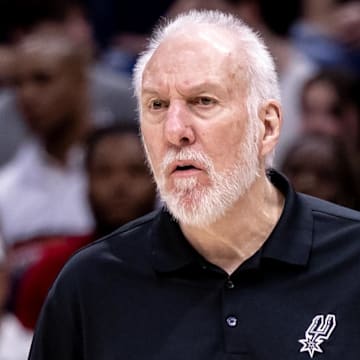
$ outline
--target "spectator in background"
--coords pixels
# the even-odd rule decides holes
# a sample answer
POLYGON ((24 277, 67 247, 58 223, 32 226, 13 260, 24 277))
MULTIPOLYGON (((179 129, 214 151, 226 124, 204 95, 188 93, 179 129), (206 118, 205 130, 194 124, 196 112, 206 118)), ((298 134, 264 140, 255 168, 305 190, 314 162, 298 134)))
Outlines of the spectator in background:
POLYGON ((6 258, 3 243, 0 236, 0 360, 26 360, 30 349, 32 336, 32 332, 25 328, 14 315, 6 310, 5 305, 9 289, 9 277, 6 258))
POLYGON ((317 73, 305 83, 301 96, 301 121, 303 133, 315 133, 328 135, 337 137, 348 151, 350 157, 354 160, 357 158, 360 151, 360 80, 355 74, 339 69, 324 69, 317 73))
POLYGON ((356 176, 356 172, 345 148, 343 143, 333 137, 322 134, 308 134, 298 138, 288 150, 281 167, 281 171, 286 175, 294 186, 295 190, 336 203, 340 205, 356 209, 360 209, 359 185, 356 176))
MULTIPOLYGON (((56 27, 72 38, 83 51, 88 53, 91 58, 87 72, 89 78, 90 110, 90 117, 92 122, 97 125, 110 124, 118 119, 127 122, 134 121, 136 105, 131 92, 131 85, 129 77, 115 73, 101 65, 95 57, 96 47, 92 37, 92 29, 91 24, 88 20, 84 5, 78 0, 13 0, 5 2, 0 15, 3 23, 8 23, 6 27, 6 40, 8 44, 15 44, 21 40, 23 36, 44 27, 56 27)), ((28 128, 23 122, 14 100, 14 94, 11 92, 6 94, 0 102, 0 165, 4 164, 13 156, 28 132, 28 128)))
POLYGON ((97 130, 89 137, 87 149, 86 164, 89 181, 89 198, 96 225, 96 237, 104 236, 124 224, 149 212, 154 209, 156 196, 155 185, 146 166, 144 154, 138 133, 138 128, 134 125, 116 125, 112 127, 97 130))
POLYGON ((29 34, 15 48, 16 64, 16 98, 24 119, 32 133, 22 145, 15 158, 4 167, 0 173, 0 226, 6 246, 16 266, 31 260, 44 237, 63 235, 85 235, 93 231, 93 220, 87 198, 87 182, 83 168, 83 141, 91 127, 89 116, 88 93, 88 79, 86 73, 87 59, 74 41, 68 36, 55 30, 29 34))
POLYGON ((106 235, 125 223, 145 214, 154 209, 156 193, 154 184, 146 165, 143 150, 137 128, 133 126, 118 125, 97 130, 90 136, 87 148, 86 163, 87 173, 89 180, 89 197, 96 224, 96 229, 94 235, 80 241, 76 239, 69 239, 61 244, 51 245, 44 248, 41 256, 37 262, 26 271, 20 283, 16 304, 16 313, 22 324, 28 328, 33 329, 47 292, 61 268, 73 252, 95 239, 106 235))

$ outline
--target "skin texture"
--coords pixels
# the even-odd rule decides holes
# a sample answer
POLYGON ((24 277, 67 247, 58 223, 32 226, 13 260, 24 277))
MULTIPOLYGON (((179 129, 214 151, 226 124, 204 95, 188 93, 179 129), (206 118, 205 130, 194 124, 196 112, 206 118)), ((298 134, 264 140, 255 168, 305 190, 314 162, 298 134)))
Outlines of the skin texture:
MULTIPOLYGON (((195 42, 189 47, 187 38, 174 44, 169 42, 162 47, 147 66, 144 75, 142 103, 143 119, 142 123, 143 135, 149 151, 155 174, 159 172, 158 166, 169 147, 191 146, 195 150, 201 150, 213 159, 216 171, 220 171, 230 165, 237 149, 237 145, 243 136, 245 126, 246 114, 245 102, 240 100, 246 98, 246 88, 238 89, 233 89, 230 85, 237 72, 232 60, 233 54, 230 49, 210 45, 211 39, 204 37, 195 42), (211 51, 220 55, 209 58, 209 48, 203 47, 204 43, 209 44, 211 51), (225 140, 228 145, 228 152, 224 153, 222 146, 225 140), (155 136, 162 140, 156 141, 148 141, 155 136), (157 104, 157 100, 161 100, 161 105, 157 104), (196 62, 192 61, 196 56, 196 62)), ((206 183, 206 174, 199 174, 202 182, 206 183)), ((168 185, 171 190, 171 176, 168 185)))
MULTIPOLYGON (((214 31, 209 34, 200 35, 198 40, 186 34, 178 35, 180 39, 165 42, 151 59, 144 72, 141 110, 142 114, 142 132, 155 175, 160 174, 160 164, 169 148, 175 148, 190 147, 194 150, 202 151, 213 160, 216 172, 230 167, 234 162, 238 148, 238 144, 244 141, 244 135, 247 122, 246 100, 247 96, 247 85, 243 76, 239 62, 235 60, 236 50, 233 39, 224 42, 224 34, 218 36, 218 31, 214 31), (235 81, 242 86, 234 86, 235 81), (226 143, 226 151, 223 150, 226 143)), ((260 155, 265 155, 269 150, 268 144, 262 143, 260 147, 260 155)), ((207 180, 206 174, 200 169, 199 175, 200 181, 206 184, 207 180)), ((176 173, 169 176, 167 188, 172 189, 172 177, 181 176, 176 173)), ((263 109, 262 114, 276 111, 271 103, 268 109, 263 109)))
MULTIPOLYGON (((244 143, 248 119, 246 107, 247 95, 247 84, 244 77, 245 60, 241 57, 242 51, 234 35, 222 29, 202 25, 192 27, 171 35, 161 44, 146 66, 143 75, 141 101, 141 128, 150 163, 157 181, 163 174, 165 191, 173 192, 176 179, 195 177, 199 187, 209 186, 209 177, 206 170, 196 163, 185 163, 194 167, 187 171, 176 171, 177 164, 171 164, 161 175, 161 163, 169 149, 178 150, 186 148, 205 153, 212 161, 216 172, 225 172, 233 167, 235 162, 239 160, 239 145, 244 143)), ((208 259, 230 273, 257 250, 266 239, 280 215, 283 201, 281 196, 269 182, 265 174, 265 156, 272 151, 278 139, 281 120, 281 110, 276 102, 269 100, 259 110, 260 126, 257 158, 259 165, 259 174, 244 195, 238 198, 220 219, 206 228, 186 225, 180 222, 183 232, 195 248, 208 259), (233 237, 240 230, 248 235, 251 240, 244 243, 233 237)), ((187 201, 192 202, 191 191, 187 195, 187 201)))

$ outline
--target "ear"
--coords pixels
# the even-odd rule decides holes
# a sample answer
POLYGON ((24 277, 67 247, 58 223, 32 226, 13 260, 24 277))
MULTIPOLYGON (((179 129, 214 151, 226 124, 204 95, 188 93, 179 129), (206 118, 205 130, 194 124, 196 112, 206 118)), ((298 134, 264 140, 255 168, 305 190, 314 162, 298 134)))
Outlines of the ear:
POLYGON ((282 120, 281 105, 275 100, 268 100, 260 109, 259 117, 262 122, 263 126, 262 137, 260 141, 260 154, 264 157, 273 151, 279 139, 282 120))

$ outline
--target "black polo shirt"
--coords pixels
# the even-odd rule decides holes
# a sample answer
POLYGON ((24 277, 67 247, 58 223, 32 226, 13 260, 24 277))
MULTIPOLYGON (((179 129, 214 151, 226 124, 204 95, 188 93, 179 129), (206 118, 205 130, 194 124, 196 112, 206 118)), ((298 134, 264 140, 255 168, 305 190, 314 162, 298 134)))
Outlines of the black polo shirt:
POLYGON ((270 175, 271 180, 286 196, 285 208, 276 228, 259 251, 239 267, 231 277, 219 268, 207 262, 187 242, 175 221, 163 209, 125 226, 110 236, 92 244, 79 252, 67 263, 50 292, 37 327, 30 360, 124 360, 294 360, 299 359, 360 360, 360 213, 313 198, 295 193, 284 178, 274 171, 270 175))

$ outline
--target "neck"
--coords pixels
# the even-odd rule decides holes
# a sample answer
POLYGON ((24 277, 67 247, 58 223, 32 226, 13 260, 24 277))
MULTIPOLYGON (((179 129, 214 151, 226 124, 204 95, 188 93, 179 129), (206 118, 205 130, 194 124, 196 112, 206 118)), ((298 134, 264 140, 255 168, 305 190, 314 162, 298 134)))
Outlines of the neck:
POLYGON ((246 194, 227 212, 225 216, 218 221, 208 226, 202 228, 184 225, 180 224, 182 230, 187 239, 198 252, 210 262, 220 267, 229 274, 233 273, 240 265, 260 249, 274 228, 280 217, 284 204, 284 199, 282 195, 270 182, 265 175, 257 179, 246 194))

